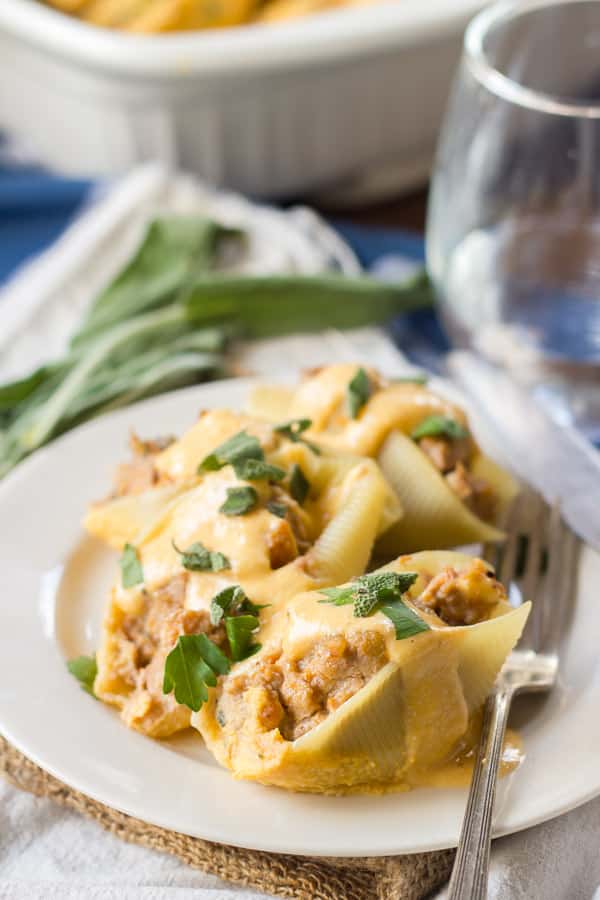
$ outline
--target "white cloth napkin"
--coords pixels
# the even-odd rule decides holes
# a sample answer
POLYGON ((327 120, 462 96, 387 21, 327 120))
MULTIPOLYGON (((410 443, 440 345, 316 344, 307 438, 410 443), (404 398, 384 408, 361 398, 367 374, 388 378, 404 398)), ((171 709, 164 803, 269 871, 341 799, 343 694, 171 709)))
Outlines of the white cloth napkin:
MULTIPOLYGON (((139 239, 144 222, 156 211, 199 211, 250 229, 251 239, 247 257, 237 264, 246 271, 277 272, 288 271, 315 272, 334 267, 352 273, 360 268, 351 251, 315 214, 303 208, 286 213, 254 206, 237 196, 218 194, 193 180, 168 174, 152 165, 133 173, 90 209, 55 247, 21 271, 0 295, 0 379, 17 375, 60 351, 90 298, 118 268, 139 239)), ((265 895, 229 885, 189 868, 173 857, 125 843, 102 830, 100 826, 47 800, 35 798, 0 781, 0 900, 222 900, 263 900, 265 895)), ((590 900, 600 882, 600 798, 556 820, 494 843, 489 896, 495 900, 590 900)), ((285 363, 286 370, 344 359, 372 362, 389 372, 406 370, 406 362, 379 329, 363 329, 343 334, 335 332, 258 342, 247 347, 242 364, 262 373, 275 375, 285 363)))
POLYGON ((126 843, 107 833, 96 823, 68 810, 58 807, 53 801, 36 798, 0 781, 0 900, 172 900, 263 900, 265 895, 227 885, 214 877, 197 872, 171 856, 126 843))

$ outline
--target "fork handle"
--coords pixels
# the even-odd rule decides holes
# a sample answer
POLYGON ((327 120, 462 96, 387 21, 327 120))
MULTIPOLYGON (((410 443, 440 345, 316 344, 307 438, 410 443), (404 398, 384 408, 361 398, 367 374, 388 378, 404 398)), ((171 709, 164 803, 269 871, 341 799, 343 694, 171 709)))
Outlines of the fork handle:
POLYGON ((501 687, 490 696, 485 704, 481 736, 462 829, 448 891, 448 900, 485 900, 487 892, 492 820, 497 778, 510 706, 513 693, 510 687, 501 687))

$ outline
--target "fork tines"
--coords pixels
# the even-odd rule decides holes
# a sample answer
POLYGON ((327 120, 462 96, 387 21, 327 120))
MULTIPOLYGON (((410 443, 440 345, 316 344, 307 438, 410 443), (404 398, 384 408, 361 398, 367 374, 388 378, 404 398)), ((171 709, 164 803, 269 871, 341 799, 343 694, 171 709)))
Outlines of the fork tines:
POLYGON ((526 487, 513 502, 502 524, 507 536, 504 544, 486 547, 485 557, 495 566, 499 580, 506 586, 511 603, 516 606, 528 599, 532 602, 532 611, 519 645, 520 649, 531 649, 537 652, 552 653, 556 651, 567 621, 573 595, 579 539, 563 521, 558 505, 549 506, 540 495, 526 487))

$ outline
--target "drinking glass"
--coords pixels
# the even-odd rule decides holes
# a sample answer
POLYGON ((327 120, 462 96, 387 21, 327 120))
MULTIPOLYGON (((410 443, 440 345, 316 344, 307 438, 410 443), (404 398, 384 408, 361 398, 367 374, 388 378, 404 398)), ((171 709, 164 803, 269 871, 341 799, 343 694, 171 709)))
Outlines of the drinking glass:
POLYGON ((600 0, 525 1, 497 3, 478 15, 466 30, 462 60, 449 103, 438 152, 428 212, 427 263, 437 291, 442 317, 451 338, 460 346, 468 346, 510 371, 533 389, 559 420, 581 426, 592 439, 600 440, 600 0))

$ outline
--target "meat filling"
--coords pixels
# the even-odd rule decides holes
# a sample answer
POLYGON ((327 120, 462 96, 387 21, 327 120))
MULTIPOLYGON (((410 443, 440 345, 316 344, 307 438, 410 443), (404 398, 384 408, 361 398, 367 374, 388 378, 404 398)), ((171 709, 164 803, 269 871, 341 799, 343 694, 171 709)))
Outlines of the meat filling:
POLYGON ((294 499, 284 490, 273 484, 267 506, 272 510, 278 510, 272 513, 278 520, 268 534, 267 539, 271 568, 276 569, 282 567, 308 551, 312 543, 309 536, 309 528, 310 522, 306 513, 294 499))
POLYGON ((493 520, 497 505, 497 500, 494 490, 488 482, 471 474, 463 463, 459 462, 453 471, 445 476, 447 483, 468 508, 485 521, 493 520))
POLYGON ((452 439, 441 437, 422 437, 419 442, 420 447, 438 470, 444 474, 451 472, 459 463, 467 463, 471 453, 471 445, 468 438, 452 439))
POLYGON ((487 481, 472 474, 468 468, 472 450, 470 438, 458 439, 450 439, 442 437, 424 437, 419 442, 419 446, 442 475, 451 489, 468 508, 485 521, 492 520, 496 511, 497 501, 493 488, 487 481))
POLYGON ((446 568, 433 577, 421 595, 414 601, 416 605, 426 609, 435 611, 443 621, 452 626, 471 625, 488 619, 492 610, 506 597, 502 586, 496 579, 492 570, 481 560, 475 560, 468 568, 460 572, 450 567, 446 568))
POLYGON ((119 497, 132 494, 139 494, 155 486, 165 479, 157 471, 154 464, 155 457, 173 442, 174 438, 170 437, 144 441, 133 432, 130 436, 130 446, 133 456, 133 460, 118 465, 115 476, 113 497, 119 497))
POLYGON ((249 715, 257 720, 262 730, 267 731, 277 728, 286 740, 294 741, 315 727, 365 686, 365 685, 388 660, 384 638, 378 633, 360 632, 350 636, 336 634, 317 644, 304 656, 298 659, 290 658, 279 652, 274 652, 261 658, 251 669, 226 679, 219 702, 217 716, 221 724, 235 729, 242 727, 244 719, 249 715))
POLYGON ((125 615, 116 630, 115 638, 118 646, 119 676, 131 689, 124 703, 122 713, 128 725, 153 736, 162 737, 189 725, 189 711, 175 703, 173 695, 165 695, 162 690, 165 660, 181 635, 204 633, 220 647, 227 641, 222 625, 217 628, 211 625, 209 613, 204 610, 196 611, 184 609, 185 585, 188 574, 182 574, 145 597, 144 608, 140 615, 125 615))

